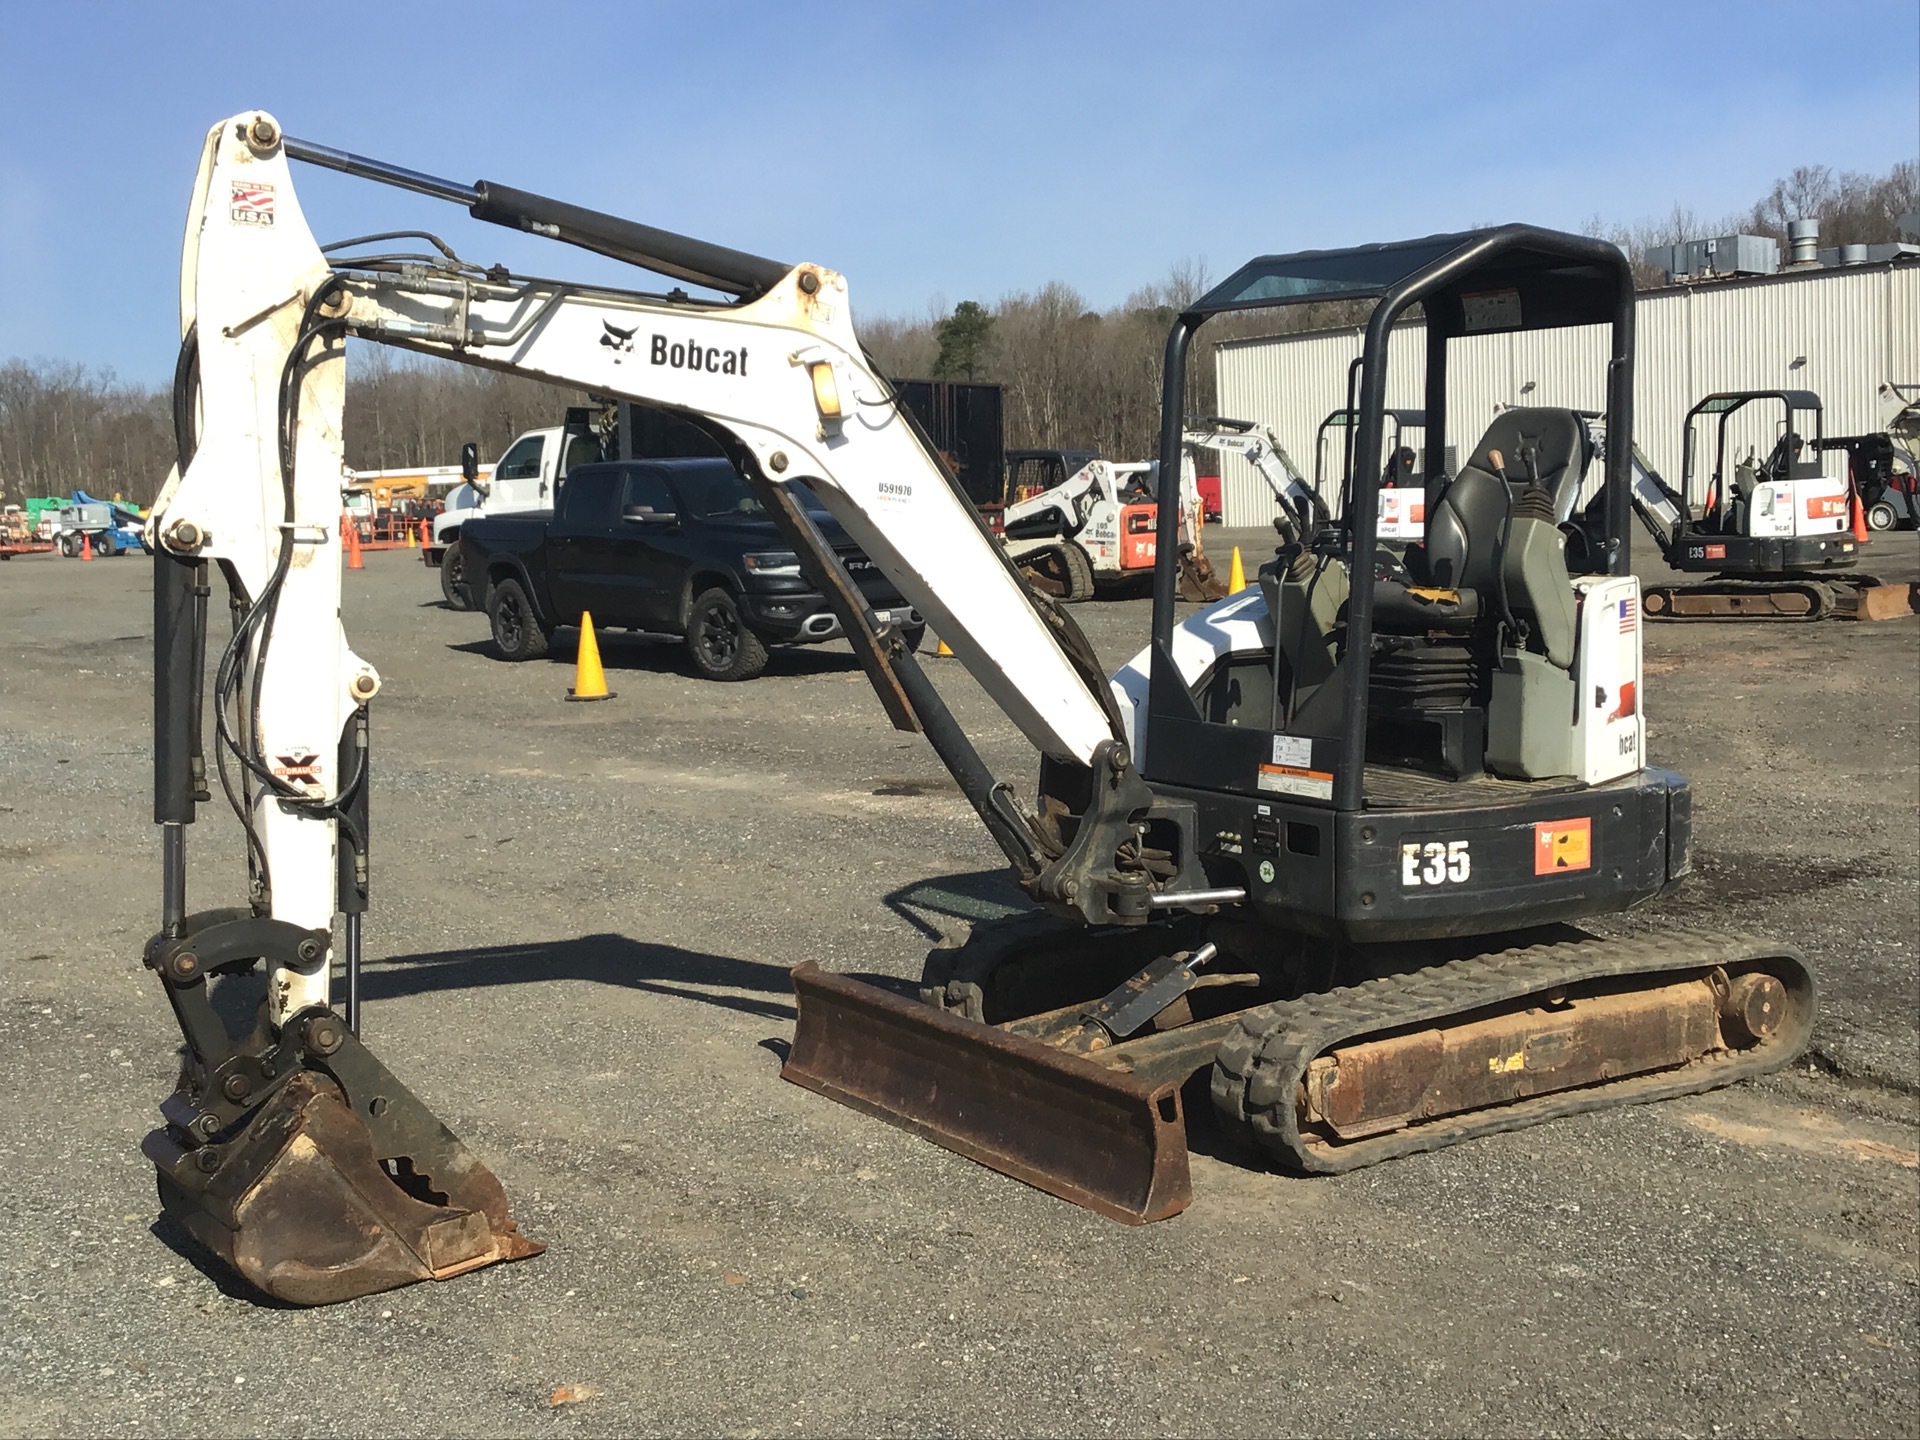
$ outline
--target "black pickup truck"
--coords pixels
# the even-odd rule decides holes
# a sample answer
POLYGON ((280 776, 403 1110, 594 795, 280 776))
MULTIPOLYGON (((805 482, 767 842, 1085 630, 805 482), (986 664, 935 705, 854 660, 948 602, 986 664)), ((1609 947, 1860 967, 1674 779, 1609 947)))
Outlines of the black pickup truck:
MULTIPOLYGON (((700 458, 593 463, 573 469, 559 487, 554 510, 481 517, 464 525, 459 539, 465 575, 480 588, 496 647, 510 661, 540 658, 556 628, 579 625, 583 611, 591 613, 595 626, 683 637, 698 673, 715 680, 748 680, 765 669, 770 645, 822 642, 842 634, 839 621, 745 481, 726 459, 700 458)), ((880 619, 892 623, 911 647, 919 645, 925 622, 810 494, 808 513, 880 619)))

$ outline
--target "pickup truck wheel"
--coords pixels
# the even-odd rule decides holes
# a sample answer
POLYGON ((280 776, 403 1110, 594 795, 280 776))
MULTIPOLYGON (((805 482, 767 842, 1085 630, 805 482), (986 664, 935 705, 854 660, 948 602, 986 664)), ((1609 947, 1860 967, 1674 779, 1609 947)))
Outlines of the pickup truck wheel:
POLYGON ((717 587, 701 593, 691 607, 685 641, 697 671, 705 678, 723 681, 747 680, 762 674, 768 662, 768 647, 746 624, 731 592, 717 587))
POLYGON ((463 550, 459 542, 455 541, 445 549, 440 567, 440 583, 444 598, 451 609, 458 611, 469 611, 475 607, 465 582, 463 550))
POLYGON ((489 614, 494 642, 504 659, 512 661, 524 661, 542 658, 548 654, 551 632, 540 624, 528 596, 518 580, 509 578, 497 582, 492 592, 489 614))

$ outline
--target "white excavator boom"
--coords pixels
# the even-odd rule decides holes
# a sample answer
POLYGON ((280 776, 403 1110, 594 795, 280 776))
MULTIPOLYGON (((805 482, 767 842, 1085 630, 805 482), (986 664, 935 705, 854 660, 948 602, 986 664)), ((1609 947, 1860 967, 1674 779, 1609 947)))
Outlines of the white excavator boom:
MULTIPOLYGON (((277 779, 321 800, 338 795, 334 756, 343 725, 380 684, 372 668, 349 650, 341 630, 339 503, 347 334, 591 391, 686 410, 731 433, 775 484, 804 480, 1041 753, 1086 764, 1115 735, 1109 716, 957 489, 953 487, 865 357, 852 329, 846 279, 820 266, 797 265, 760 297, 739 305, 700 303, 545 281, 354 270, 323 255, 303 218, 278 122, 257 111, 224 121, 208 133, 189 221, 182 279, 182 333, 197 335, 199 447, 155 503, 148 532, 168 552, 221 562, 254 604, 271 595, 271 615, 231 664, 252 702, 236 724, 258 727, 251 747, 277 779), (292 472, 282 473, 283 422, 291 444, 292 472), (283 384, 298 401, 283 413, 283 384)), ((251 776, 248 802, 276 918, 323 929, 333 917, 333 827, 284 806, 285 788, 251 776)), ((325 958, 274 980, 273 1019, 328 1000, 325 958)))

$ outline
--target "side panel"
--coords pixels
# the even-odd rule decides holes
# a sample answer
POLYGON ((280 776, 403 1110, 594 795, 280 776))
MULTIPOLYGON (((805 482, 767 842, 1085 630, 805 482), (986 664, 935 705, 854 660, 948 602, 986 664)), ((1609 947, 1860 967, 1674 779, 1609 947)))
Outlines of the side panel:
POLYGON ((1640 771, 1645 762, 1644 722, 1641 715, 1642 639, 1638 578, 1627 576, 1597 580, 1583 579, 1574 582, 1579 604, 1579 640, 1575 662, 1576 702, 1574 751, 1582 766, 1580 779, 1592 785, 1640 771))

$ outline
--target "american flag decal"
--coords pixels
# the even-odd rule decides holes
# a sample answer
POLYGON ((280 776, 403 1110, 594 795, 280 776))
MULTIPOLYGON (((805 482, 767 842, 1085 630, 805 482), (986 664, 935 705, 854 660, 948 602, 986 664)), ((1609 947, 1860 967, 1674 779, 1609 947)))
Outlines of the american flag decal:
POLYGON ((1619 607, 1620 625, 1620 634, 1632 634, 1636 628, 1637 618, 1637 602, 1630 597, 1622 600, 1619 607))
POLYGON ((230 193, 230 221, 235 224, 269 227, 274 224, 275 195, 273 186, 268 183, 232 181, 230 193))

